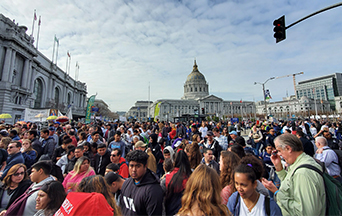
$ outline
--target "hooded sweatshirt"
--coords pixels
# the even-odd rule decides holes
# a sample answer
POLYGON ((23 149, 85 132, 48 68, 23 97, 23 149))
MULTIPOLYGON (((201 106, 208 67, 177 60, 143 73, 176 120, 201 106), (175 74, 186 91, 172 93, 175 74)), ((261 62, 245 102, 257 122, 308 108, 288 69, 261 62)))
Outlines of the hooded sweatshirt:
MULTIPOLYGON (((38 210, 34 207, 36 207, 36 199, 38 192, 38 190, 33 193, 27 198, 25 208, 23 214, 23 216, 29 215, 30 216, 34 215, 38 210)), ((32 187, 29 190, 29 191, 41 188, 44 184, 50 181, 54 181, 55 179, 51 176, 50 176, 38 183, 33 183, 32 187)))
POLYGON ((170 146, 168 146, 164 148, 164 150, 167 149, 170 153, 170 157, 173 162, 174 156, 174 151, 172 147, 170 146))
POLYGON ((120 204, 122 215, 162 215, 163 190, 160 185, 159 180, 148 168, 145 174, 141 180, 139 184, 135 184, 135 181, 131 178, 127 179, 124 183, 121 190, 121 194, 120 204))

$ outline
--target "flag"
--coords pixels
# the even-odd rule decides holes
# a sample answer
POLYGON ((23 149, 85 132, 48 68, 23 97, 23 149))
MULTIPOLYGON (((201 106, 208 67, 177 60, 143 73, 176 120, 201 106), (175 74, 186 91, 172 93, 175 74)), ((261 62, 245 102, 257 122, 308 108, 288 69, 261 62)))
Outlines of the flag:
POLYGON ((265 95, 265 99, 268 100, 273 98, 271 97, 269 89, 266 89, 264 93, 265 95))
POLYGON ((240 99, 240 103, 242 103, 242 99, 240 99))
POLYGON ((70 104, 69 103, 68 108, 66 114, 66 115, 69 119, 69 120, 73 119, 72 114, 72 105, 70 104))
POLYGON ((42 25, 41 24, 41 16, 39 16, 38 26, 42 25))
POLYGON ((94 104, 95 99, 96 95, 92 95, 88 100, 88 102, 86 112, 86 118, 85 123, 88 124, 91 122, 91 108, 94 104))
POLYGON ((54 39, 57 43, 57 45, 59 45, 59 41, 56 36, 56 34, 54 39))
POLYGON ((70 54, 68 50, 67 54, 69 58, 70 56, 70 54))
POLYGON ((159 116, 160 112, 161 101, 160 103, 159 101, 156 105, 154 113, 154 121, 157 121, 157 117, 159 116))
POLYGON ((36 11, 35 9, 34 14, 34 20, 37 20, 36 11))

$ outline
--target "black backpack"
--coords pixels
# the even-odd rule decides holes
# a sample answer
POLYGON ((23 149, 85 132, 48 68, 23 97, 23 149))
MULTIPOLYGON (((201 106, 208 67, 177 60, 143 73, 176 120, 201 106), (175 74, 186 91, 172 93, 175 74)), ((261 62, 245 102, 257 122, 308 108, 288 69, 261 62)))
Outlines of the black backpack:
POLYGON ((342 177, 342 150, 333 149, 329 149, 330 148, 326 149, 323 150, 330 150, 334 151, 338 158, 338 162, 333 161, 332 163, 339 165, 341 171, 340 174, 342 177))

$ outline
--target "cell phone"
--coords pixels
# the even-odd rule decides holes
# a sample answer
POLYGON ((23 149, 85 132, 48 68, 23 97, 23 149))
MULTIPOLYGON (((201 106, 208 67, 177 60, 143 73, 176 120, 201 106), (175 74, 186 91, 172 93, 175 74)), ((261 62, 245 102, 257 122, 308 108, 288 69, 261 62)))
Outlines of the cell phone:
POLYGON ((275 151, 272 151, 272 155, 275 156, 277 156, 278 151, 277 150, 273 150, 275 151))

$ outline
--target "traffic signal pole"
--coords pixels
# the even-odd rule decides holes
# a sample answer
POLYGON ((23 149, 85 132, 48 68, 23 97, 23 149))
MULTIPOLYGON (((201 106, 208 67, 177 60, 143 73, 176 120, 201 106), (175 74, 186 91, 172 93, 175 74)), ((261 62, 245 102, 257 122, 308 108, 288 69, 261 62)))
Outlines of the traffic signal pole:
POLYGON ((342 2, 338 3, 337 3, 328 7, 324 8, 309 15, 293 23, 286 27, 284 28, 287 29, 307 19, 313 16, 328 10, 332 9, 336 7, 342 6, 342 2))
POLYGON ((311 14, 306 16, 303 18, 291 24, 286 27, 285 24, 285 15, 274 21, 273 24, 275 26, 274 31, 275 32, 274 36, 276 39, 276 43, 277 43, 285 39, 286 39, 286 29, 287 29, 309 18, 313 16, 328 10, 332 9, 336 7, 342 6, 342 2, 341 2, 322 9, 311 14))

